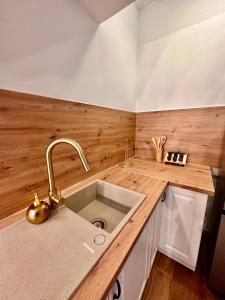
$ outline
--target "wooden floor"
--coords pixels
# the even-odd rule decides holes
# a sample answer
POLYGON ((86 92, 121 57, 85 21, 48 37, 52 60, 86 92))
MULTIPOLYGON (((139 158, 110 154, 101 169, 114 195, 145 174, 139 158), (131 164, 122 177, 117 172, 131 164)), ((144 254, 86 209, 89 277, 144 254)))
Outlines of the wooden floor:
POLYGON ((207 248, 207 244, 204 240, 201 245, 200 253, 197 268, 195 273, 185 267, 176 262, 164 255, 158 252, 156 258, 150 277, 148 281, 143 295, 142 300, 213 300, 224 299, 215 293, 207 287, 207 275, 209 271, 207 248))

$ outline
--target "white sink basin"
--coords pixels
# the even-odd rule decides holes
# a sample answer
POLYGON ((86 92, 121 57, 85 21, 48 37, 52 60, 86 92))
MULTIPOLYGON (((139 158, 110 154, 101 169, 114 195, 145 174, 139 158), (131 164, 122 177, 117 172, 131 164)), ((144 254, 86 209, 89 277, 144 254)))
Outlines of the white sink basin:
POLYGON ((121 229, 128 219, 133 213, 141 203, 145 197, 144 195, 121 187, 104 181, 98 180, 86 186, 77 192, 76 192, 65 199, 65 206, 95 226, 101 228, 107 232, 112 233, 119 225, 120 229, 121 229))

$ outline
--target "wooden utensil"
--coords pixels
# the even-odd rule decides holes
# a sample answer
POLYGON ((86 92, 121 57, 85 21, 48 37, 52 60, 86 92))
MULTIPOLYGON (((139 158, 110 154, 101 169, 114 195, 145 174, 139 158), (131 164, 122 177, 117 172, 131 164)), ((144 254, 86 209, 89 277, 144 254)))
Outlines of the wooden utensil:
POLYGON ((156 138, 154 137, 152 137, 152 141, 156 152, 157 152, 157 145, 156 138))
POLYGON ((162 150, 160 148, 160 137, 156 136, 157 137, 153 136, 152 139, 153 144, 154 146, 156 161, 158 162, 162 162, 162 150))
POLYGON ((162 136, 161 139, 161 140, 163 144, 164 145, 167 139, 167 137, 166 136, 162 136))
POLYGON ((165 136, 153 136, 152 138, 152 142, 154 146, 156 158, 157 163, 158 162, 162 162, 163 151, 163 147, 166 141, 167 137, 165 136))
POLYGON ((165 136, 161 136, 160 139, 160 145, 161 151, 167 139, 167 137, 165 136))
POLYGON ((160 151, 160 137, 157 136, 156 138, 157 144, 157 151, 160 151))

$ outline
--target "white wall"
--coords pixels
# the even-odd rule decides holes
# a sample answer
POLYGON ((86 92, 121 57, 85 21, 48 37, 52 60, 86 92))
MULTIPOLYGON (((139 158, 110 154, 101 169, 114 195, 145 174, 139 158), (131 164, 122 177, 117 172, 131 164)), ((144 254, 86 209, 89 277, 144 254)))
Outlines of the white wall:
POLYGON ((140 10, 139 33, 139 56, 138 69, 137 100, 136 107, 137 111, 148 111, 183 108, 225 105, 225 0, 157 0, 140 10))
POLYGON ((133 111, 135 110, 136 63, 137 55, 137 28, 138 14, 135 4, 132 4, 99 26, 91 16, 74 0, 22 0, 18 1, 8 0, 0 0, 0 88, 53 97, 133 111))
POLYGON ((74 0, 22 0, 18 1, 8 0, 0 0, 0 88, 65 99, 122 109, 135 112, 135 99, 137 111, 144 111, 208 106, 225 105, 225 0, 151 0, 149 4, 138 12, 134 3, 100 25, 74 0), (139 59, 137 66, 137 50, 139 59))

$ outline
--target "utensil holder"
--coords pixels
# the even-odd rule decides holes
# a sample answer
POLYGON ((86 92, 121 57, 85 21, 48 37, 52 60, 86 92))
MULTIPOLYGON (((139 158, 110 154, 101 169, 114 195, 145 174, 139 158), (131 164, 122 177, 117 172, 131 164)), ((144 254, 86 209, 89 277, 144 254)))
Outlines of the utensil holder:
POLYGON ((162 162, 163 152, 162 150, 158 151, 156 153, 156 161, 160 163, 162 162))

